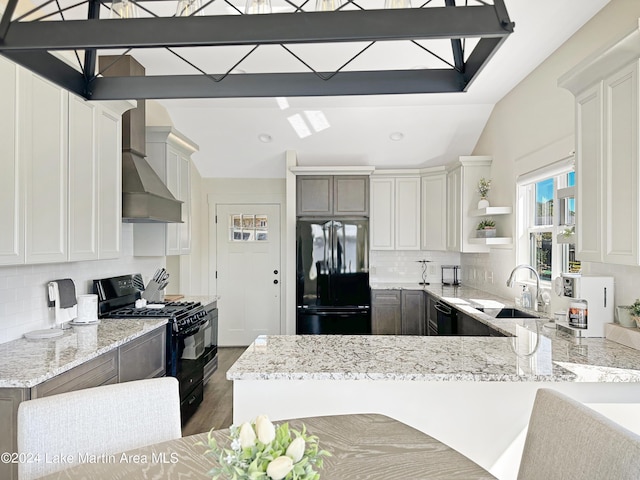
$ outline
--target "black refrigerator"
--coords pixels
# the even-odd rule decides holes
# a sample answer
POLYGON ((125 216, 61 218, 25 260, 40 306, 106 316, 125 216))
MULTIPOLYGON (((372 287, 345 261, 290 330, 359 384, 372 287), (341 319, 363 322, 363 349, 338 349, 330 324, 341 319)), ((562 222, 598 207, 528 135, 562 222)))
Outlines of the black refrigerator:
POLYGON ((350 219, 321 219, 299 218, 297 222, 297 309, 296 330, 297 334, 371 334, 371 319, 369 273, 369 247, 368 218, 350 219))

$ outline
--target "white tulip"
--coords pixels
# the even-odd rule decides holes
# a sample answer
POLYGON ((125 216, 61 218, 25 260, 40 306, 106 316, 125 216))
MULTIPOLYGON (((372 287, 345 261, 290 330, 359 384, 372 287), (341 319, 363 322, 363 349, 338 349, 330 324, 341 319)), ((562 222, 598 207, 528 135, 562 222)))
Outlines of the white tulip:
POLYGON ((304 454, 305 448, 305 442, 302 437, 298 437, 293 440, 286 450, 286 456, 290 457, 293 461, 295 463, 299 462, 302 458, 304 454))
POLYGON ((273 480, 280 480, 286 477, 289 472, 293 469, 293 461, 290 457, 286 456, 280 456, 273 460, 268 464, 266 472, 269 477, 273 480))
POLYGON ((243 449, 255 445, 256 435, 250 423, 245 422, 241 425, 239 435, 240 445, 243 449))
POLYGON ((265 444, 268 444, 274 440, 276 435, 275 432, 275 426, 271 423, 266 415, 260 415, 256 418, 255 425, 256 431, 259 441, 265 444))

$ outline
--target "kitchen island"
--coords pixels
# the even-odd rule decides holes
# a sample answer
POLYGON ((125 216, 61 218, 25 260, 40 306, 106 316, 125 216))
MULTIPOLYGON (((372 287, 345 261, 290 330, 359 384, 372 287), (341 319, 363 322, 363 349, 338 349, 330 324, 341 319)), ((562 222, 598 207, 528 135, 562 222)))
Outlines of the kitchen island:
MULTIPOLYGON (((512 337, 336 336, 259 336, 227 373, 227 378, 234 381, 234 422, 239 422, 266 412, 273 420, 297 417, 351 413, 381 413, 406 423, 451 446, 500 478, 515 478, 535 393, 539 387, 554 388, 585 403, 614 405, 621 413, 632 404, 640 404, 640 352, 604 339, 584 339, 572 337, 544 326, 548 319, 497 320, 482 312, 472 312, 465 309, 466 313, 501 330, 512 337)), ((430 293, 451 302, 474 298, 487 298, 487 293, 471 289, 438 286, 428 287, 430 293)))

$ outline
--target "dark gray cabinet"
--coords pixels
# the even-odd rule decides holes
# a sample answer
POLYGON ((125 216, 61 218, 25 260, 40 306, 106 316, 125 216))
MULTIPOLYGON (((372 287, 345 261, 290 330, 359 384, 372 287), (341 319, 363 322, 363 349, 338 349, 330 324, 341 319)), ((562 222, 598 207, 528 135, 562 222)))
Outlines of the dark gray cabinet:
POLYGON ((372 333, 386 335, 426 335, 425 294, 422 290, 372 290, 372 333))
POLYGON ((160 328, 146 334, 138 338, 119 347, 119 382, 124 382, 134 380, 164 376, 166 371, 166 329, 160 328))
MULTIPOLYGON (((17 412, 19 404, 23 401, 29 399, 29 389, 15 388, 2 388, 0 391, 0 426, 3 433, 0 437, 0 452, 17 452, 17 412)), ((18 464, 9 462, 0 462, 0 479, 18 479, 18 464)))
POLYGON ((462 312, 458 311, 457 318, 458 335, 475 336, 506 337, 506 335, 494 328, 462 312))
POLYGON ((297 176, 297 216, 369 216, 369 177, 344 175, 337 176, 312 175, 310 176, 297 176))
POLYGON ((490 334, 491 328, 487 325, 463 312, 458 311, 457 316, 457 334, 463 336, 489 336, 490 334))
POLYGON ((426 335, 425 314, 425 293, 421 290, 402 290, 402 313, 401 330, 403 335, 426 335))
POLYGON ((372 333, 382 335, 398 335, 402 333, 402 298, 400 290, 372 290, 372 333))
POLYGON ((37 385, 31 389, 31 398, 39 398, 48 396, 97 386, 110 383, 117 383, 118 375, 118 371, 117 350, 113 350, 93 359, 37 385))

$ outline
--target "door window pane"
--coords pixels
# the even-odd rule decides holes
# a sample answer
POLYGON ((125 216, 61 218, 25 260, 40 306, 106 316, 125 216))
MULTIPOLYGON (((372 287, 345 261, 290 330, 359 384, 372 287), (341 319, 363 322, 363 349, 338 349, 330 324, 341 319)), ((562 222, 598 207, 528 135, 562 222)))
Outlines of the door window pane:
POLYGON ((246 242, 255 241, 268 241, 268 220, 267 215, 239 214, 233 214, 229 216, 229 241, 242 241, 246 242))

